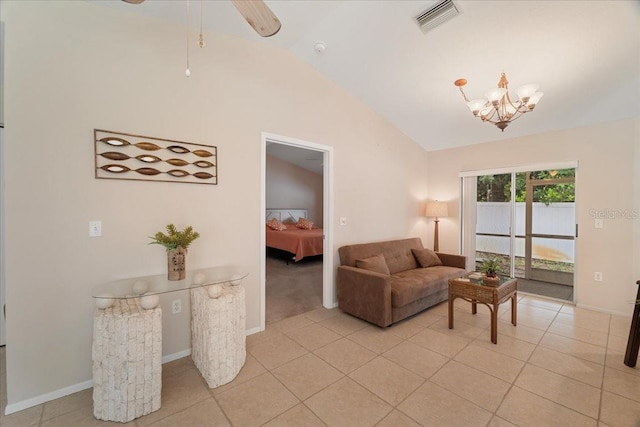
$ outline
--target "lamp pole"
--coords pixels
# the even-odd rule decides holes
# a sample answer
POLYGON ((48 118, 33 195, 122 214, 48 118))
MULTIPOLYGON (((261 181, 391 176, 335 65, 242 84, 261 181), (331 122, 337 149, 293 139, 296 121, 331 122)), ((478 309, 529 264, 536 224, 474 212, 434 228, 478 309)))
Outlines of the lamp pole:
POLYGON ((444 217, 448 216, 448 208, 446 202, 440 202, 436 200, 434 201, 426 202, 425 216, 435 218, 434 235, 434 251, 439 251, 439 240, 438 231, 439 217, 444 217))
POLYGON ((438 217, 435 217, 435 221, 434 238, 434 251, 437 252, 439 251, 439 245, 438 226, 439 221, 438 217))

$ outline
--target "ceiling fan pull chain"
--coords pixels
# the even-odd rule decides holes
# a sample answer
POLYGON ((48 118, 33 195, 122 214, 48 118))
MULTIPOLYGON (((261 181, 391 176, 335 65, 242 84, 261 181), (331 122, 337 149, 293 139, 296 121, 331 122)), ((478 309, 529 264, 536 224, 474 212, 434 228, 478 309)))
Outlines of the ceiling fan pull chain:
POLYGON ((205 45, 203 34, 203 0, 200 0, 200 4, 201 8, 200 13, 200 32, 199 37, 198 44, 200 48, 203 48, 205 45))
POLYGON ((186 68, 185 73, 186 77, 190 77, 191 74, 189 66, 189 43, 190 45, 189 36, 189 28, 190 0, 186 0, 186 68))

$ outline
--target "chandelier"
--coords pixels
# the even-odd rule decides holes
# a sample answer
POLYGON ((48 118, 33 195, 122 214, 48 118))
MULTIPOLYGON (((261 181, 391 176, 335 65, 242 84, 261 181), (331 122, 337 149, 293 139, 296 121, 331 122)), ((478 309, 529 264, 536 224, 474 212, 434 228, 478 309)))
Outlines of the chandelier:
POLYGON ((512 100, 508 90, 508 82, 505 74, 503 72, 496 88, 492 89, 485 93, 485 98, 474 99, 469 101, 462 88, 467 84, 467 79, 458 79, 454 83, 459 89, 469 108, 473 114, 484 122, 488 122, 494 124, 502 131, 513 121, 517 119, 526 113, 533 111, 535 107, 543 95, 543 92, 536 92, 540 85, 534 84, 527 84, 517 89, 516 92, 518 99, 512 100))

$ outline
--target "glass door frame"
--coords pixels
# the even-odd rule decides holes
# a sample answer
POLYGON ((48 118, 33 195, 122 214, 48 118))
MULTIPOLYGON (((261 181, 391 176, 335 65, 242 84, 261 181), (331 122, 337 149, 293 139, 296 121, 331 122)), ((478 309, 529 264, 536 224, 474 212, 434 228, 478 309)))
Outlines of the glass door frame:
MULTIPOLYGON (((516 217, 515 208, 516 186, 515 184, 516 176, 516 172, 507 173, 491 173, 479 175, 476 178, 483 176, 510 175, 510 189, 509 210, 509 221, 508 234, 492 233, 475 232, 475 236, 497 237, 502 238, 509 237, 509 270, 508 274, 510 278, 515 277, 515 221, 516 217)), ((476 196, 476 205, 478 202, 476 196)), ((475 262, 475 255, 474 257, 474 264, 475 262)), ((476 219, 476 225, 477 223, 477 217, 476 219)))
MULTIPOLYGON (((459 183, 459 216, 460 220, 459 247, 459 252, 467 257, 467 270, 474 269, 476 248, 475 241, 476 237, 477 203, 475 192, 475 184, 470 188, 468 179, 473 179, 474 184, 477 178, 486 175, 513 174, 512 180, 515 179, 515 174, 523 172, 546 170, 575 169, 574 181, 578 182, 579 170, 578 160, 562 162, 524 165, 490 169, 466 170, 458 173, 459 183), (468 205, 474 202, 474 206, 468 205)), ((515 209, 511 209, 511 228, 510 230, 512 259, 510 276, 515 276, 515 232, 515 209)), ((575 199, 575 222, 576 226, 574 242, 578 240, 578 228, 579 196, 576 192, 575 199)), ((574 277, 578 277, 579 261, 576 256, 574 260, 574 277)), ((511 203, 515 203, 515 185, 511 187, 511 203)), ((573 301, 577 300, 579 290, 574 284, 573 301)))
POLYGON ((570 177, 549 179, 530 179, 529 175, 526 176, 525 196, 526 200, 525 211, 525 278, 535 280, 573 286, 574 284, 575 271, 569 277, 569 273, 561 274, 552 271, 533 268, 532 264, 533 254, 533 239, 537 238, 567 240, 575 241, 577 237, 577 220, 576 227, 572 235, 543 234, 533 232, 533 205, 534 187, 546 185, 565 184, 575 184, 575 172, 574 177, 570 177))

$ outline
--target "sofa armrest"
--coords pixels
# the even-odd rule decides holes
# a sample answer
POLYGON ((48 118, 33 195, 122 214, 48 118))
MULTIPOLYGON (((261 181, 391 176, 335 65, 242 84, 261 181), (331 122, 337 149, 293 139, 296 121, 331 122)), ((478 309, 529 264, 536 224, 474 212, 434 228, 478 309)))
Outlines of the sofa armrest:
POLYGON ((459 268, 466 269, 466 256, 460 255, 440 253, 438 251, 437 254, 440 259, 445 266, 455 267, 459 268))
POLYGON ((337 279, 336 283, 339 308, 348 313, 382 327, 386 327, 392 323, 391 300, 391 277, 383 274, 349 266, 339 266, 337 270, 337 279))

